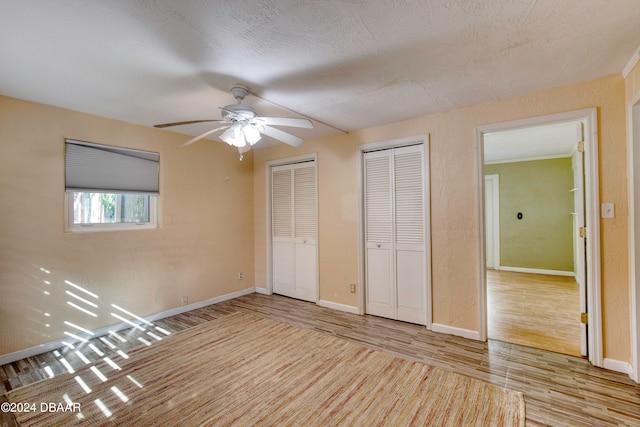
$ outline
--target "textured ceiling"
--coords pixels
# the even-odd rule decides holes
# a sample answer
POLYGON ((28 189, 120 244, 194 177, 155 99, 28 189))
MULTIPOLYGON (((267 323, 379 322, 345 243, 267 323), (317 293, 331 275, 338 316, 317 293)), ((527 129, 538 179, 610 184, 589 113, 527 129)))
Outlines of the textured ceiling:
MULTIPOLYGON (((374 126, 565 85, 620 72, 640 43, 640 0, 323 0, 211 0, 189 1, 161 0, 0 0, 0 94, 145 125, 185 120, 219 118, 219 107, 235 102, 228 90, 235 83, 243 83, 264 99, 319 120, 315 130, 295 130, 303 138, 315 137, 374 126)), ((295 115, 253 95, 245 100, 263 115, 295 115)), ((192 135, 207 130, 206 126, 185 126, 172 129, 192 135)))

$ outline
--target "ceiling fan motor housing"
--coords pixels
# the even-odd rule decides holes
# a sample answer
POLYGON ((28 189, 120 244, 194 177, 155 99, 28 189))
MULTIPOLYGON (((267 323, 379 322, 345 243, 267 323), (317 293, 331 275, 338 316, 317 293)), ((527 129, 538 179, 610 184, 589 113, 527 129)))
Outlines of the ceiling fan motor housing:
POLYGON ((248 88, 240 85, 237 85, 231 88, 231 91, 238 103, 224 107, 222 110, 222 118, 227 121, 233 122, 240 121, 247 121, 256 117, 257 115, 256 111, 252 108, 241 104, 242 100, 249 94, 248 88))
POLYGON ((256 117, 257 115, 256 111, 251 107, 239 104, 234 104, 226 106, 222 109, 222 116, 223 120, 231 122, 242 121, 247 121, 252 119, 256 117))

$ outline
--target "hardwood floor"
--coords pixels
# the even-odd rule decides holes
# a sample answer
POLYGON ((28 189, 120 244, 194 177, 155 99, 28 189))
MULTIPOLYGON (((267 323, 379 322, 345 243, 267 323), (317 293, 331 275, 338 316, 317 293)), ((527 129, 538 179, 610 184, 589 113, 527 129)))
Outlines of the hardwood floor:
MULTIPOLYGON (((175 333, 204 322, 239 311, 246 312, 321 332, 407 359, 414 360, 456 372, 524 393, 528 426, 550 425, 559 426, 610 426, 617 425, 640 426, 640 385, 634 383, 625 375, 593 367, 584 359, 492 340, 486 343, 431 332, 421 326, 370 316, 361 316, 328 309, 309 303, 275 295, 250 294, 239 298, 199 309, 155 322, 153 327, 158 327, 168 333, 175 333)), ((56 375, 106 357, 117 357, 118 351, 126 352, 136 346, 144 345, 138 338, 153 342, 154 338, 141 331, 133 329, 112 336, 94 339, 73 349, 65 348, 5 365, 0 370, 0 378, 5 389, 12 389, 48 377, 46 366, 56 375)), ((5 419, 0 419, 0 424, 13 425, 5 419)))
POLYGON ((579 357, 581 353, 580 297, 578 285, 573 277, 556 276, 492 270, 487 270, 487 317, 489 338, 502 341, 561 353, 579 357))

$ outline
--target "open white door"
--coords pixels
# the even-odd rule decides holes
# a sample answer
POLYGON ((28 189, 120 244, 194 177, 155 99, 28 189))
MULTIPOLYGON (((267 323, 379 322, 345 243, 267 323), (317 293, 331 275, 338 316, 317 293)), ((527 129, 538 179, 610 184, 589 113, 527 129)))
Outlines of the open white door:
MULTIPOLYGON (((584 177, 584 161, 583 122, 578 122, 577 127, 578 140, 572 158, 572 165, 574 186, 571 190, 573 195, 574 205, 572 214, 573 218, 573 242, 574 264, 574 274, 580 290, 580 309, 584 320, 587 312, 586 265, 585 214, 584 177)), ((588 324, 582 320, 581 325, 581 356, 588 356, 588 324)))

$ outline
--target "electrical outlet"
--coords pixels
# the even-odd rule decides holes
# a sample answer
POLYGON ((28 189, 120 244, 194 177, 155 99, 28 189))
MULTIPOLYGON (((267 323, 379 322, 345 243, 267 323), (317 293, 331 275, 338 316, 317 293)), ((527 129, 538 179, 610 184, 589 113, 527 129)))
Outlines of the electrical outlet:
POLYGON ((356 285, 355 283, 351 283, 350 286, 350 292, 352 293, 356 293, 356 285))
POLYGON ((243 272, 238 272, 237 276, 238 280, 243 280, 243 272))
POLYGON ((188 296, 183 296, 182 299, 182 306, 184 306, 188 305, 188 296))

